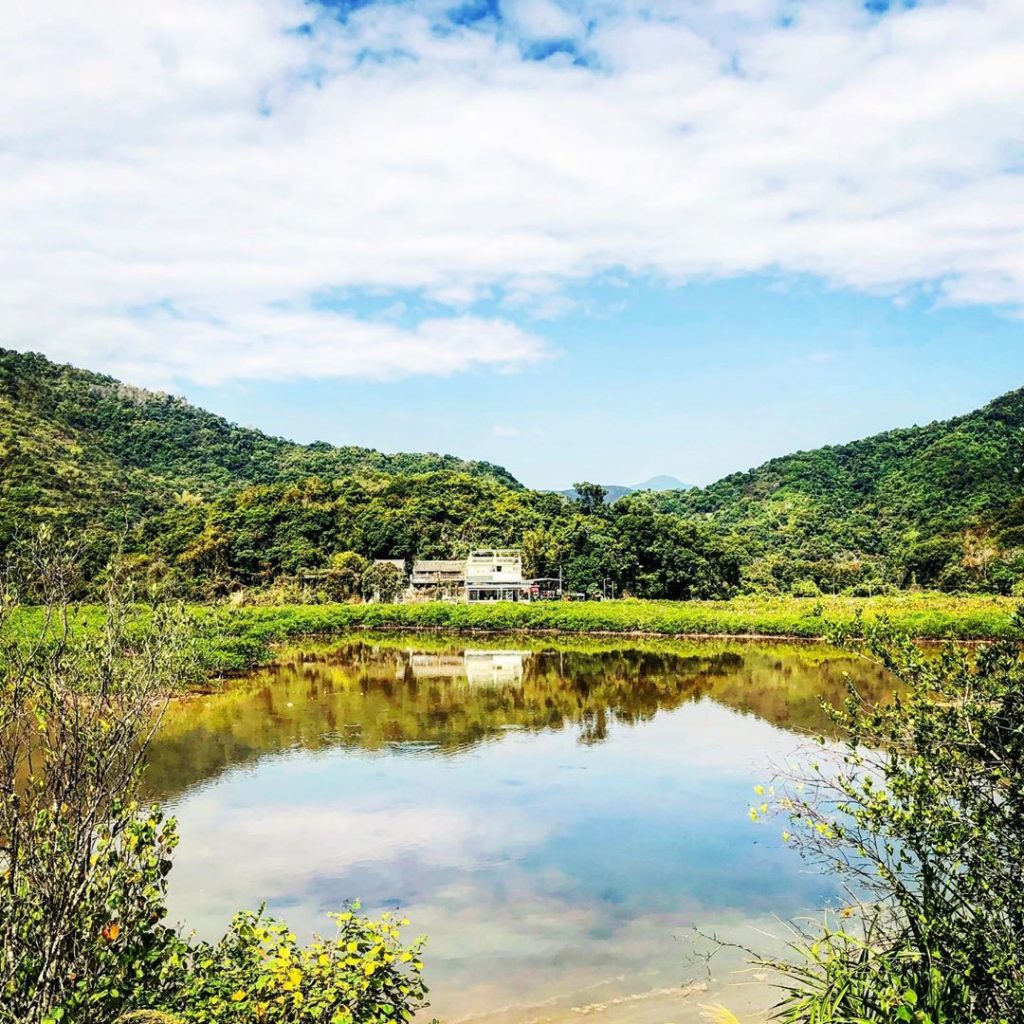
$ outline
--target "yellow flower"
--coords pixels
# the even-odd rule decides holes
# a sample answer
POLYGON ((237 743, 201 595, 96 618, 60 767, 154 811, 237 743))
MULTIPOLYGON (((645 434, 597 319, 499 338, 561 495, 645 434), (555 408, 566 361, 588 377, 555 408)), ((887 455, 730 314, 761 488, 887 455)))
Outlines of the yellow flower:
POLYGON ((246 997, 246 993, 241 989, 234 992, 231 996, 231 1000, 235 1002, 243 1001, 246 997))

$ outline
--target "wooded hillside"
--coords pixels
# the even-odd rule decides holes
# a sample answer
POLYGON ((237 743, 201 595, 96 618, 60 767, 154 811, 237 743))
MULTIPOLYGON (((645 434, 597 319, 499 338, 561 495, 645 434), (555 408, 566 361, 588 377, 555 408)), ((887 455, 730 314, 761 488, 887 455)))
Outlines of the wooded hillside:
MULTIPOLYGON (((970 415, 779 458, 699 490, 631 493, 608 505, 599 486, 577 483, 575 500, 523 488, 503 467, 436 454, 387 454, 358 446, 302 445, 230 423, 175 397, 134 388, 102 375, 55 364, 39 355, 0 350, 0 552, 11 552, 42 524, 80 545, 87 586, 101 579, 115 551, 146 584, 196 599, 285 585, 293 598, 311 594, 301 583, 356 553, 361 559, 457 556, 475 546, 521 546, 531 576, 558 576, 575 592, 678 598, 727 596, 739 590, 812 594, 820 591, 866 593, 916 586, 1009 593, 1024 577, 1024 390, 1013 391, 970 415)), ((323 597, 344 597, 359 590, 350 582, 323 597)))

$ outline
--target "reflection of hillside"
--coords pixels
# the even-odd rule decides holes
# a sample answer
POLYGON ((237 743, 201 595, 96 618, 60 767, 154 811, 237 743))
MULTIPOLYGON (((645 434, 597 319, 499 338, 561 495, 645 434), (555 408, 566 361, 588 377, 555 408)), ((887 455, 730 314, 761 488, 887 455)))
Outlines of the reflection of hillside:
POLYGON ((783 728, 819 732, 830 727, 819 702, 841 703, 849 674, 865 694, 875 700, 888 694, 890 682, 880 670, 839 654, 822 655, 822 649, 737 647, 731 649, 647 650, 641 645, 630 650, 556 651, 415 650, 399 645, 381 646, 359 641, 314 654, 297 654, 236 684, 221 694, 186 701, 171 708, 149 756, 152 790, 169 797, 237 765, 291 747, 313 750, 344 746, 372 751, 399 745, 427 745, 437 753, 454 752, 496 736, 509 726, 526 730, 576 728, 582 742, 599 742, 615 724, 628 725, 690 701, 708 699, 783 728))

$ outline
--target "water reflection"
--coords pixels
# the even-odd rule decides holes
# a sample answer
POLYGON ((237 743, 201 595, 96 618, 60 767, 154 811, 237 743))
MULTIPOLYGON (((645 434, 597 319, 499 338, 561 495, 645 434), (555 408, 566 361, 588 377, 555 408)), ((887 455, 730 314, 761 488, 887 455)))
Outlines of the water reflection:
POLYGON ((572 729, 581 743, 601 742, 614 725, 629 726, 648 720, 659 711, 706 699, 789 730, 827 734, 831 727, 821 702, 841 703, 850 679, 872 700, 882 699, 892 684, 882 669, 827 648, 784 646, 659 645, 648 648, 499 650, 469 647, 429 651, 414 648, 415 641, 359 640, 332 646, 284 652, 277 664, 229 685, 225 692, 189 699, 172 708, 150 758, 149 791, 164 799, 235 765, 287 748, 321 749, 337 745, 376 750, 396 744, 437 753, 454 753, 513 729, 572 729))
POLYGON ((610 1018, 642 1021, 696 1019, 698 1002, 712 1001, 713 992, 677 1006, 683 971, 679 938, 694 924, 730 933, 817 906, 831 893, 827 881, 809 872, 777 840, 777 830, 752 827, 745 814, 753 783, 763 780, 769 761, 790 757, 801 732, 828 728, 819 701, 842 701, 850 677, 874 700, 886 696, 890 682, 879 670, 823 648, 658 643, 622 648, 600 643, 569 649, 523 642, 467 646, 464 642, 357 639, 333 647, 289 652, 274 666, 215 694, 175 706, 152 750, 149 786, 174 804, 183 834, 171 895, 174 912, 202 932, 216 934, 234 909, 265 901, 301 930, 323 927, 326 912, 357 896, 372 910, 398 906, 431 938, 428 967, 435 1012, 450 1019, 471 1015, 500 1020, 549 1019, 586 1005, 610 1018))

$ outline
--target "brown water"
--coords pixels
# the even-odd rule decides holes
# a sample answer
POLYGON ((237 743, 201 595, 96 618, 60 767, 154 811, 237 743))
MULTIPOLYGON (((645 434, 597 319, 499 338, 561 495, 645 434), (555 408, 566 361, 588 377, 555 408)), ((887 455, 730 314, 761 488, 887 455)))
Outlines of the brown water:
POLYGON ((779 839, 780 824, 755 825, 746 817, 754 786, 798 753, 806 734, 828 729, 820 700, 842 701, 848 677, 876 700, 888 694, 889 680, 876 668, 819 647, 644 643, 564 649, 505 638, 467 646, 464 640, 356 638, 333 647, 296 652, 217 695, 190 700, 173 708, 151 753, 150 788, 171 804, 183 836, 172 879, 171 912, 204 935, 218 934, 236 908, 262 903, 303 931, 327 928, 326 913, 357 896, 369 912, 399 907, 430 940, 426 959, 433 1013, 447 1020, 530 1021, 595 1016, 602 1021, 679 1022, 700 1019, 700 1005, 721 1002, 748 1014, 771 1001, 762 978, 754 977, 729 950, 714 956, 710 977, 692 956, 707 947, 693 929, 768 949, 784 931, 778 920, 815 911, 833 895, 831 883, 810 870, 779 839))

